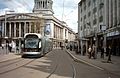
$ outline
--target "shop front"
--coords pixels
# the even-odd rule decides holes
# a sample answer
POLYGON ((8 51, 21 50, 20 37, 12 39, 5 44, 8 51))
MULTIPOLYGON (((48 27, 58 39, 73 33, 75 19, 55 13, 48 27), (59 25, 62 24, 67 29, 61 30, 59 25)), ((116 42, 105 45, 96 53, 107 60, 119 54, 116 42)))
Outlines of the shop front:
POLYGON ((111 46, 112 50, 112 54, 118 56, 120 56, 120 32, 110 32, 112 33, 108 33, 107 36, 107 47, 110 46, 111 46))

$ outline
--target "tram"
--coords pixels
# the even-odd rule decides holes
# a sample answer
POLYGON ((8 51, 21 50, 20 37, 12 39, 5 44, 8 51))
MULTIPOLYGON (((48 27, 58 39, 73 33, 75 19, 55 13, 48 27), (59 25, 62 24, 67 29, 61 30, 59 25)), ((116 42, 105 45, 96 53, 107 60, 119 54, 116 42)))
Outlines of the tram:
POLYGON ((41 36, 41 34, 35 33, 26 33, 24 36, 23 44, 22 49, 22 54, 21 52, 22 57, 29 56, 37 56, 38 57, 43 56, 47 53, 51 51, 53 47, 53 44, 51 40, 46 36, 41 36))

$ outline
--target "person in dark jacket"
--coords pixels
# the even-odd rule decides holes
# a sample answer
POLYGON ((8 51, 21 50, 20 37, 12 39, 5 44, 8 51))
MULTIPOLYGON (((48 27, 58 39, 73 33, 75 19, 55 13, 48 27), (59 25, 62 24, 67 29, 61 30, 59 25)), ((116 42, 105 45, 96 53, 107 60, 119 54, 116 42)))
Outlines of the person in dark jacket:
POLYGON ((83 57, 85 55, 86 51, 86 47, 87 46, 83 45, 83 57))
POLYGON ((109 51, 108 58, 107 62, 111 62, 111 55, 112 53, 111 46, 109 46, 109 51))
POLYGON ((105 59, 104 58, 104 47, 101 47, 101 58, 105 59))
POLYGON ((72 45, 70 43, 70 51, 72 51, 72 45))

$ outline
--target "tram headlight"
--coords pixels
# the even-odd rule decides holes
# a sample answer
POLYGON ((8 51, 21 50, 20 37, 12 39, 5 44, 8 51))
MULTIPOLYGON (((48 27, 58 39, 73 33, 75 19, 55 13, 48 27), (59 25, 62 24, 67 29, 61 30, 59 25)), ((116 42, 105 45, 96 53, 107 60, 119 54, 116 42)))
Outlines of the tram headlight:
POLYGON ((41 48, 41 40, 39 43, 39 48, 41 48))

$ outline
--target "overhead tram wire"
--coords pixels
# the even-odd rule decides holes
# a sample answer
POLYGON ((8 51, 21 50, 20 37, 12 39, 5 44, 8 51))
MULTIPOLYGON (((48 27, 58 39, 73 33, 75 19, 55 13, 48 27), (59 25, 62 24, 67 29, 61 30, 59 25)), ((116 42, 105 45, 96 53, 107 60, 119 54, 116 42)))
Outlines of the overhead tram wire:
POLYGON ((62 20, 63 22, 64 12, 64 6, 65 0, 63 0, 63 9, 62 16, 62 20))
POLYGON ((23 1, 23 5, 22 3, 23 7, 25 5, 29 8, 31 8, 29 4, 24 0, 23 1))
MULTIPOLYGON (((64 21, 64 16, 65 16, 65 17, 74 12, 77 8, 77 6, 69 6, 74 8, 72 9, 74 10, 72 10, 66 15, 64 15, 65 3, 65 0, 63 0, 63 8, 62 17, 62 21, 64 21)), ((74 2, 75 4, 75 1, 73 0, 74 2)))

